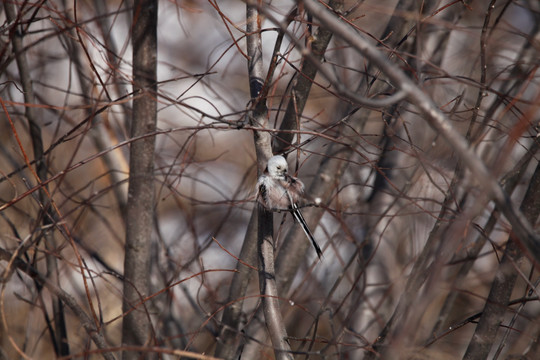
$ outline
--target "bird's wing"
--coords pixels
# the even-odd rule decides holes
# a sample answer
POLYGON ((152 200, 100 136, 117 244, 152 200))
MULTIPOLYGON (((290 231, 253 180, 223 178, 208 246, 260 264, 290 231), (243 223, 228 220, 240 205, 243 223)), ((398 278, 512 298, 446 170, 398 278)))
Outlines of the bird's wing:
POLYGON ((267 203, 268 195, 268 191, 266 186, 266 182, 264 176, 262 176, 258 179, 257 186, 257 199, 260 203, 266 207, 268 207, 268 201, 267 203))

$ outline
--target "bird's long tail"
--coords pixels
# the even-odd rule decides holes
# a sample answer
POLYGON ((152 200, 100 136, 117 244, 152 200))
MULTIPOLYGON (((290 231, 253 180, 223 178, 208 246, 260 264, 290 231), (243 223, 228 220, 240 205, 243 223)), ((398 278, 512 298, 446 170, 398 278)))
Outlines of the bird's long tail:
POLYGON ((322 256, 322 252, 315 240, 314 237, 310 231, 304 218, 301 213, 296 204, 293 204, 292 208, 292 212, 293 216, 298 223, 300 224, 307 237, 308 237, 316 251, 318 257, 320 260, 322 256))

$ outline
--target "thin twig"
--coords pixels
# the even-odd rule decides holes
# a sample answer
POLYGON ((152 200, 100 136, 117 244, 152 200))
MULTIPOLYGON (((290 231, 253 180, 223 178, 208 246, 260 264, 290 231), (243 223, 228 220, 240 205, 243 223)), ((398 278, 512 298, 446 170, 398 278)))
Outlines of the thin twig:
POLYGON ((374 46, 367 41, 359 34, 343 23, 335 16, 319 5, 313 0, 305 0, 304 5, 323 25, 327 27, 380 68, 398 89, 407 93, 407 99, 412 103, 423 113, 425 121, 446 140, 465 165, 474 176, 476 183, 481 184, 484 191, 496 204, 512 226, 513 231, 518 241, 526 247, 531 257, 540 263, 540 238, 523 215, 520 210, 516 209, 508 196, 502 189, 495 178, 463 137, 455 130, 446 116, 434 103, 432 99, 419 88, 401 69, 391 62, 374 46))
MULTIPOLYGON (((43 285, 53 294, 72 310, 79 320, 81 324, 98 348, 102 350, 102 356, 108 360, 114 360, 116 359, 113 353, 108 350, 108 345, 104 336, 99 328, 95 325, 94 321, 83 309, 72 296, 50 281, 33 267, 27 263, 18 258, 14 259, 12 254, 0 248, 0 260, 11 262, 16 268, 36 280, 43 285)), ((0 294, 0 307, 3 314, 4 310, 4 294, 0 294)), ((2 293, 6 290, 3 286, 2 293)))

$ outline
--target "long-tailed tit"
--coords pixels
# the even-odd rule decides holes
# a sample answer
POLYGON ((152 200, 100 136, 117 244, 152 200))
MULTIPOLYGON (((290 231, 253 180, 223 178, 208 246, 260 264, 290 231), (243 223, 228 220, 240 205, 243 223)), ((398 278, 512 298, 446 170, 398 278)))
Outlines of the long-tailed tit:
POLYGON ((260 204, 270 211, 290 211, 297 223, 298 222, 316 250, 318 257, 321 258, 322 252, 309 229, 306 222, 301 213, 298 205, 304 198, 304 185, 301 180, 288 174, 288 165, 286 160, 283 156, 277 155, 269 159, 265 172, 259 178, 257 184, 258 194, 257 198, 260 204))

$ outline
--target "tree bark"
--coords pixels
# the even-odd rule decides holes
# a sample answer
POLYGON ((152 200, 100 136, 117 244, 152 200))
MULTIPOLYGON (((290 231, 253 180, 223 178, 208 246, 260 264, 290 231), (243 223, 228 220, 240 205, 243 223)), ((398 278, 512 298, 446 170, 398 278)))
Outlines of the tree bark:
MULTIPOLYGON (((128 198, 126 213, 126 235, 124 269, 124 292, 123 311, 132 311, 123 318, 123 345, 150 345, 152 341, 151 322, 145 306, 139 304, 149 293, 150 258, 151 254, 150 248, 152 235, 154 214, 154 161, 155 139, 153 134, 131 143, 130 151, 130 168, 128 198)), ((157 112, 157 104, 155 100, 157 71, 157 22, 158 2, 154 0, 136 0, 134 5, 132 34, 133 50, 133 74, 134 88, 140 90, 140 95, 134 99, 131 129, 131 136, 136 137, 154 133, 156 128, 157 112)), ((134 352, 124 352, 124 359, 137 359, 141 355, 134 352)))

